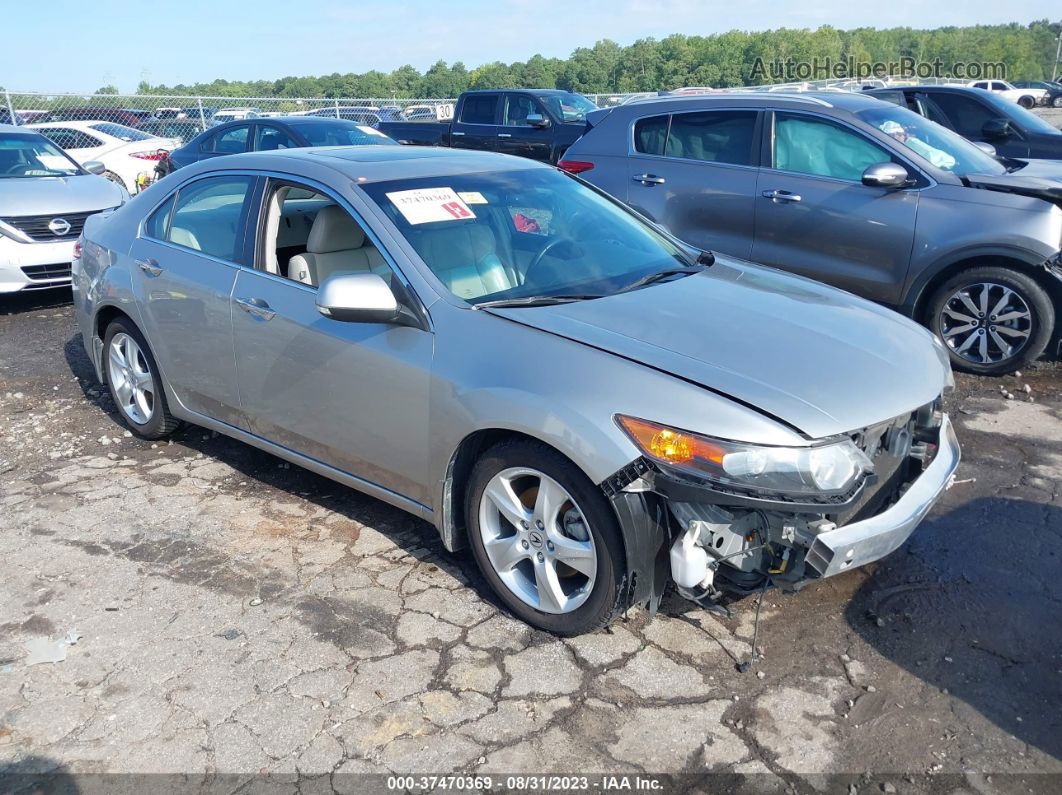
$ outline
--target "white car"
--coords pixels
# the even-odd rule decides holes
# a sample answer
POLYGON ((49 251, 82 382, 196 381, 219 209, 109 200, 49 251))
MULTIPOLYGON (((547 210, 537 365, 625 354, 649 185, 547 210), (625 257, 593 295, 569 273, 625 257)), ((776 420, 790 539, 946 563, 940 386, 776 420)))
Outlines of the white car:
POLYGON ((968 86, 994 92, 1028 109, 1038 104, 1042 104, 1047 93, 1045 89, 1031 88, 1018 88, 1006 81, 1000 80, 982 80, 969 82, 968 86))
POLYGON ((260 116, 261 112, 258 108, 244 107, 236 107, 232 108, 223 108, 214 113, 210 120, 210 126, 215 126, 230 121, 256 118, 260 116))
POLYGON ((117 123, 105 121, 68 121, 26 125, 30 129, 39 132, 65 151, 80 164, 90 161, 102 161, 106 170, 103 175, 134 194, 142 187, 140 177, 146 176, 148 185, 154 178, 155 165, 167 153, 180 146, 181 142, 173 138, 158 137, 117 123))

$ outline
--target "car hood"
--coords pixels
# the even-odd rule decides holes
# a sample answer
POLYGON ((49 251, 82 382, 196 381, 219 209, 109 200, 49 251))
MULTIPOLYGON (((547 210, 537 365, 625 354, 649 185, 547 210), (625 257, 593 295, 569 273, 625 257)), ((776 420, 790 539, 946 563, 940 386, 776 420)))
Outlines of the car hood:
POLYGON ((486 310, 510 320, 610 352, 699 385, 757 409, 816 439, 848 432, 909 412, 937 398, 948 380, 947 355, 926 330, 898 314, 841 291, 768 268, 721 257, 703 273, 604 298, 552 306, 499 308, 486 310))
POLYGON ((84 174, 68 177, 0 178, 0 218, 97 211, 118 206, 123 202, 124 192, 116 184, 96 175, 84 174))
POLYGON ((968 174, 965 179, 973 187, 1019 194, 1047 200, 1062 205, 1062 161, 1033 159, 1025 161, 1025 165, 1016 171, 997 175, 988 175, 968 174))

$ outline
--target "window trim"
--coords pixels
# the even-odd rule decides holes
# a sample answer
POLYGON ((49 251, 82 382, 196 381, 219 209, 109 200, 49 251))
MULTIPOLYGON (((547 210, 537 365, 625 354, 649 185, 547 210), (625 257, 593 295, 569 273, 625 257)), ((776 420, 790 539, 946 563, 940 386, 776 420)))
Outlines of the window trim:
POLYGON ((762 136, 765 128, 764 123, 766 109, 757 107, 729 106, 686 110, 657 113, 632 118, 628 126, 627 136, 628 140, 628 157, 647 158, 658 161, 747 170, 761 168, 762 160, 762 136), (717 113, 721 112, 744 112, 754 114, 752 140, 749 154, 751 162, 747 164, 728 163, 720 161, 668 156, 664 154, 657 155, 638 151, 635 142, 635 125, 644 119, 665 115, 669 118, 665 140, 665 150, 670 135, 674 116, 698 113, 717 113))
POLYGON ((773 173, 827 181, 847 185, 858 185, 863 187, 861 180, 853 180, 775 168, 773 164, 774 142, 777 117, 778 113, 806 116, 817 121, 842 127, 887 152, 892 160, 898 160, 915 178, 920 184, 898 189, 896 191, 919 191, 932 187, 939 183, 932 176, 903 156, 891 146, 868 135, 866 131, 844 119, 802 110, 768 108, 769 119, 765 119, 764 134, 761 143, 761 156, 762 168, 773 173))
MULTIPOLYGON (((260 192, 261 184, 260 174, 246 170, 232 170, 209 172, 195 176, 182 183, 159 200, 144 215, 137 226, 136 240, 145 240, 178 251, 192 254, 231 267, 245 267, 241 262, 221 258, 211 254, 186 247, 168 240, 161 240, 146 234, 147 221, 170 197, 174 197, 174 209, 179 200, 181 191, 203 180, 237 176, 250 178, 248 195, 241 213, 240 223, 243 228, 243 233, 237 232, 237 257, 247 258, 247 230, 250 225, 251 213, 255 211, 259 198, 256 194, 260 192)), ((166 226, 167 237, 172 226, 173 214, 172 212, 166 226)))

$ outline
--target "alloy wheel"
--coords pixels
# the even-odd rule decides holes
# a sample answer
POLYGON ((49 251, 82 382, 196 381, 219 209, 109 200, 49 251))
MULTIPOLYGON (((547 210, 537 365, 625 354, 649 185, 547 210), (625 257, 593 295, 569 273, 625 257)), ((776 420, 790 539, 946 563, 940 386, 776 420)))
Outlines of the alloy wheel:
POLYGON ((594 540, 582 511, 565 488, 552 478, 534 469, 515 467, 498 472, 487 484, 479 504, 479 526, 486 555, 494 571, 508 589, 523 602, 540 611, 555 614, 571 613, 585 603, 593 588, 597 571, 597 553, 594 540))
POLYGON ((1018 292, 1001 284, 984 282, 963 286, 951 295, 945 303, 939 317, 939 332, 946 343, 957 356, 976 364, 995 364, 1014 357, 1027 345, 1033 329, 1033 315, 1024 297, 1018 292))
POLYGON ((108 373, 119 408, 127 418, 138 425, 143 425, 149 422, 154 412, 155 404, 155 390, 153 378, 145 355, 135 340, 124 332, 113 335, 108 352, 109 363, 108 373))

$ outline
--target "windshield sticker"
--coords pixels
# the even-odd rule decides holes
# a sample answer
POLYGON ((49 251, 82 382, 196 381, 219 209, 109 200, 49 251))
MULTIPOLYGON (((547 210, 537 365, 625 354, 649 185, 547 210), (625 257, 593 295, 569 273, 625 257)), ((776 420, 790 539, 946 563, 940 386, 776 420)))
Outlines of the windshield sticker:
POLYGON ((388 199, 396 206, 408 223, 412 225, 435 222, 475 219, 474 213, 452 188, 417 189, 386 193, 388 199))
POLYGON ((387 137, 384 133, 380 132, 380 131, 368 126, 358 125, 358 129, 362 132, 366 134, 381 137, 387 137))
POLYGON ((61 171, 71 171, 75 168, 66 158, 60 155, 37 154, 36 158, 46 169, 61 171))
POLYGON ((487 200, 480 192, 459 192, 458 195, 467 205, 484 205, 489 204, 487 200))

